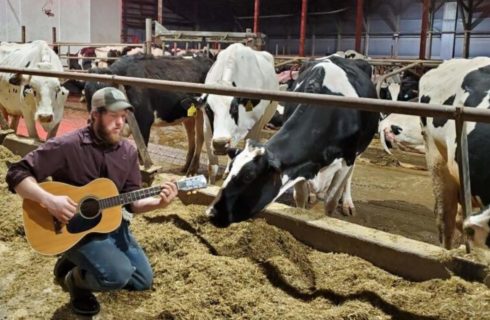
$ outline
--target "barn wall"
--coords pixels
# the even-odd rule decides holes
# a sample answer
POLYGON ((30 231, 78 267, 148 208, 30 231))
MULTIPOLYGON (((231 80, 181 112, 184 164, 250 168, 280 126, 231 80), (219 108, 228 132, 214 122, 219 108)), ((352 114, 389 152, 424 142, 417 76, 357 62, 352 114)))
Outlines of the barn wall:
MULTIPOLYGON (((421 1, 399 0, 397 1, 366 1, 366 13, 368 37, 363 36, 362 43, 363 52, 375 57, 385 57, 418 58, 419 53, 422 6, 421 1)), ((305 47, 305 55, 322 55, 332 53, 338 50, 354 49, 355 33, 355 5, 346 5, 349 9, 342 13, 317 16, 308 16, 307 25, 307 39, 305 47)), ((443 35, 444 4, 434 14, 432 46, 427 39, 427 54, 433 59, 444 58, 454 50, 454 57, 461 57, 463 53, 463 33, 462 14, 460 10, 452 21, 446 21, 443 35), (456 26, 449 31, 447 26, 452 24, 456 26), (452 37, 442 37, 448 33, 452 33, 452 37)), ((265 49, 273 53, 298 54, 300 22, 298 16, 286 18, 268 18, 260 20, 260 30, 268 36, 265 49)), ((473 19, 479 23, 474 27, 470 43, 470 57, 482 55, 490 56, 490 17, 478 17, 482 13, 476 12, 473 19)), ((247 19, 244 24, 250 23, 247 19)))
POLYGON ((52 41, 52 26, 57 28, 57 41, 74 42, 119 42, 121 30, 121 0, 54 0, 50 1, 30 0, 0 0, 0 41, 8 41, 17 42, 21 41, 21 26, 26 25, 26 41, 41 40, 52 41), (54 16, 48 16, 43 11, 43 6, 51 10, 54 16))
POLYGON ((122 16, 121 9, 122 11, 121 0, 91 0, 90 12, 91 22, 90 38, 93 43, 119 43, 121 35, 121 18, 122 16))

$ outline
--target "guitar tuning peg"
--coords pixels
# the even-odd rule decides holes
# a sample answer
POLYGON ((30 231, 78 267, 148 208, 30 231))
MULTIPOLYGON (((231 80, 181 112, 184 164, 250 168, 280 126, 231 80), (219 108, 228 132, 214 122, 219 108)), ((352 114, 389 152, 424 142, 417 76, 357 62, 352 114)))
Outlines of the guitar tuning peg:
POLYGON ((185 194, 190 195, 191 195, 191 191, 189 191, 185 194))
POLYGON ((197 194, 197 191, 195 190, 191 192, 193 193, 191 194, 197 194))

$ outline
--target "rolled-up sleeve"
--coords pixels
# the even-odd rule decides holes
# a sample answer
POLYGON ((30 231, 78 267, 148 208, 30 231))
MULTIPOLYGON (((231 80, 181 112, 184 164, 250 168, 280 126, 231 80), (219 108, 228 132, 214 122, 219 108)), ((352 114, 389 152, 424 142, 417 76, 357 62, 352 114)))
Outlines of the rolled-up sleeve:
POLYGON ((10 166, 6 176, 6 181, 8 185, 8 189, 15 194, 15 188, 21 181, 30 176, 34 177, 39 182, 44 180, 57 171, 65 167, 65 154, 62 149, 60 142, 55 139, 50 139, 35 150, 30 152, 22 159, 18 162, 14 163, 10 166))

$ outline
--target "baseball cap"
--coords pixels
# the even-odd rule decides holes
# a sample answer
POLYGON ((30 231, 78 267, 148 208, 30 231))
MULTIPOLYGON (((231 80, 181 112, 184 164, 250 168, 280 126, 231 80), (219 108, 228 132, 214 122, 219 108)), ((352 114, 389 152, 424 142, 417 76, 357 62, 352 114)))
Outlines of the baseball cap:
POLYGON ((118 111, 128 109, 134 110, 133 106, 129 103, 126 97, 123 92, 115 88, 111 87, 106 87, 96 91, 92 97, 91 103, 92 105, 92 111, 96 111, 97 109, 102 107, 109 111, 118 111))

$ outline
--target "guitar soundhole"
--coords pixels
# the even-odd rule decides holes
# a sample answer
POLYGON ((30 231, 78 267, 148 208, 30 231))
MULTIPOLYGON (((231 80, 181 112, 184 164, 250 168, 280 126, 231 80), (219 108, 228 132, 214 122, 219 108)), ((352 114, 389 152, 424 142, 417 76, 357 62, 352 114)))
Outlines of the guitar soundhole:
POLYGON ((79 204, 80 215, 86 219, 92 219, 94 218, 99 214, 100 210, 100 206, 98 200, 94 198, 87 198, 82 201, 80 205, 79 204))

